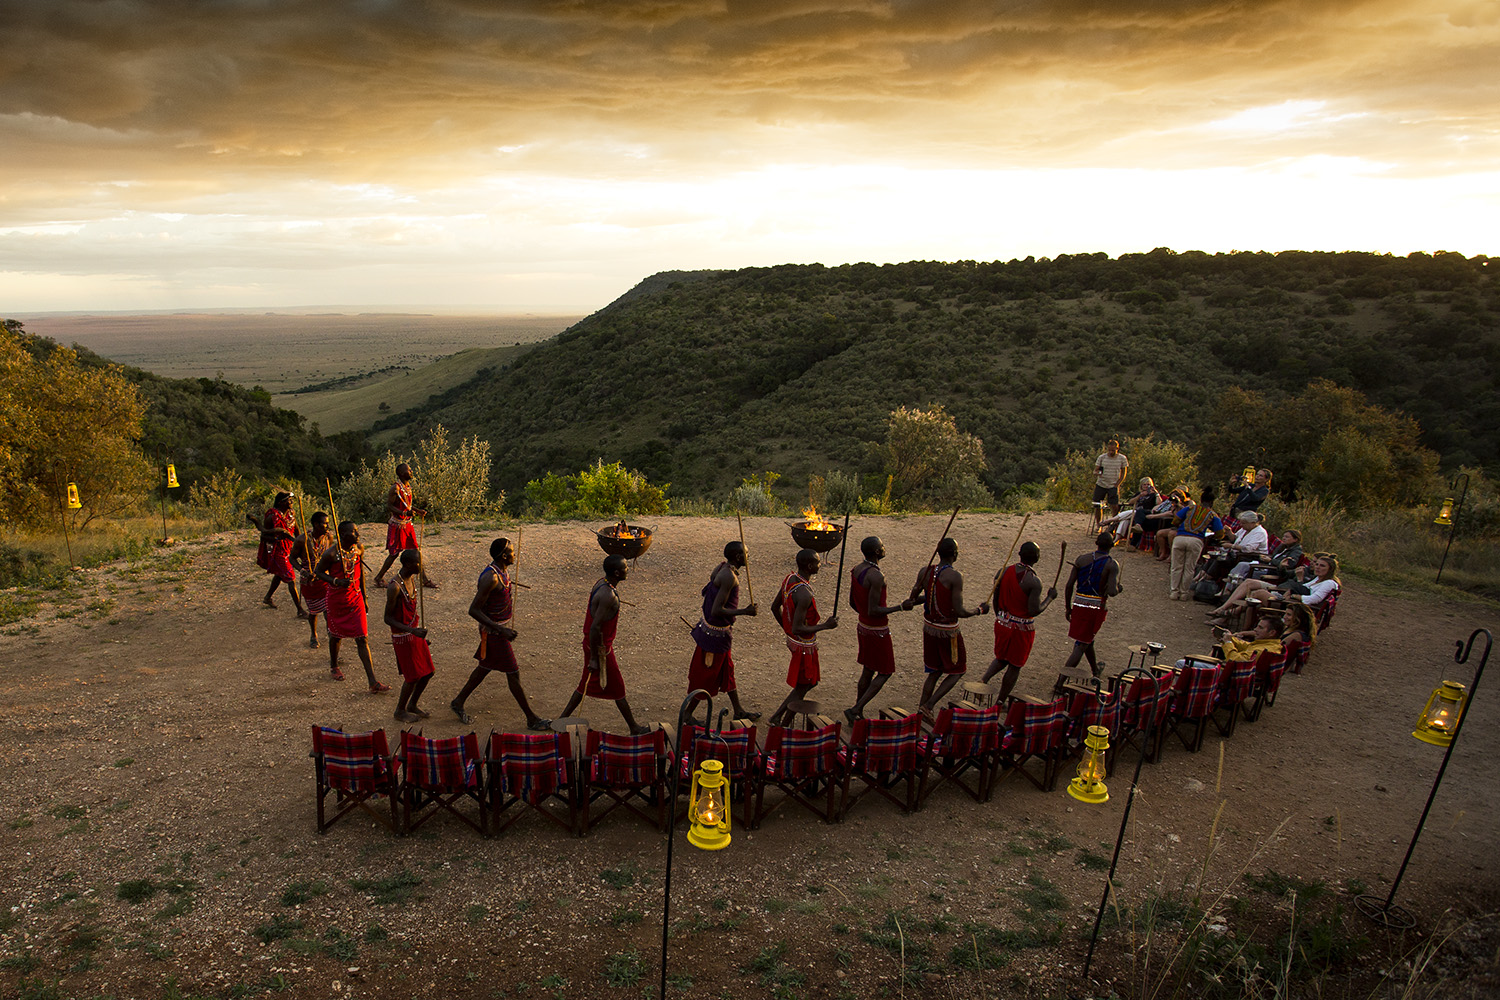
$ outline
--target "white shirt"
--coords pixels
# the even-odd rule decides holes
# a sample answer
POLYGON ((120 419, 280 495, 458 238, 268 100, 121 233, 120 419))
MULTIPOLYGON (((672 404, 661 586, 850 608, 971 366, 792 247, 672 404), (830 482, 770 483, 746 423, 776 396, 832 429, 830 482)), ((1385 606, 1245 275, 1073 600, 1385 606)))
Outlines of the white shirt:
POLYGON ((1241 529, 1236 532, 1234 544, 1244 552, 1263 554, 1268 554, 1268 534, 1264 526, 1257 524, 1253 529, 1241 529))
POLYGON ((1115 455, 1101 454, 1096 460, 1096 467, 1102 470, 1096 481, 1097 485, 1107 488, 1115 487, 1120 483, 1123 473, 1128 467, 1128 459, 1122 451, 1115 455))
POLYGON ((1339 588, 1339 584, 1332 579, 1319 580, 1313 579, 1305 584, 1309 590, 1309 594, 1301 596, 1301 601, 1306 605, 1317 605, 1322 603, 1328 596, 1339 588))

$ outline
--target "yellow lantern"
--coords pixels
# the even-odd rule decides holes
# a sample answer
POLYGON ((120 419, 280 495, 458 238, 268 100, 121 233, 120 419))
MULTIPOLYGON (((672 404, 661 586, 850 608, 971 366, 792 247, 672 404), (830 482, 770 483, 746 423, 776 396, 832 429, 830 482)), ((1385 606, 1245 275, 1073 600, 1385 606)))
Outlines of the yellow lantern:
POLYGON ((82 505, 79 496, 78 489, 75 483, 70 482, 67 485, 66 491, 67 495, 67 509, 81 509, 82 505))
POLYGON ((1067 790, 1069 795, 1080 801, 1091 804, 1102 804, 1110 799, 1105 781, 1106 774, 1105 752, 1109 747, 1109 730, 1100 726, 1089 726, 1084 741, 1087 753, 1078 768, 1076 777, 1071 780, 1067 790))
POLYGON ((166 480, 168 488, 176 488, 180 486, 175 472, 175 465, 169 462, 166 467, 166 480))
POLYGON ((705 850, 718 850, 727 847, 731 840, 731 822, 726 779, 723 774, 723 762, 706 759, 694 773, 688 812, 690 827, 687 838, 692 845, 705 850))
POLYGON ((1436 746, 1446 747, 1451 744, 1453 734, 1461 717, 1466 701, 1467 694, 1465 685, 1452 681, 1444 681, 1430 696, 1419 718, 1416 728, 1411 735, 1417 739, 1436 746))
POLYGON ((1254 465, 1249 465, 1242 470, 1242 479, 1246 485, 1250 485, 1254 483, 1256 478, 1256 469, 1254 465))
POLYGON ((1454 505, 1454 499, 1450 497, 1444 499, 1439 512, 1433 523, 1439 525, 1448 526, 1452 525, 1452 517, 1454 505))

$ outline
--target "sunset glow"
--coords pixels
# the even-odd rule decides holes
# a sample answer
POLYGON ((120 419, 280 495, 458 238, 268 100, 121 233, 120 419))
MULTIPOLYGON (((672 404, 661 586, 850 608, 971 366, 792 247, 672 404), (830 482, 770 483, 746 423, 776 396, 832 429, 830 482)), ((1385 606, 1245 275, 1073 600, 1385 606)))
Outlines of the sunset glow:
POLYGON ((1500 2, 1050 3, 628 0, 606 3, 175 3, 8 2, 0 12, 0 298, 10 312, 352 303, 583 312, 599 307, 653 271, 809 262, 990 259, 1101 251, 1341 249, 1494 253, 1500 213, 1500 2))

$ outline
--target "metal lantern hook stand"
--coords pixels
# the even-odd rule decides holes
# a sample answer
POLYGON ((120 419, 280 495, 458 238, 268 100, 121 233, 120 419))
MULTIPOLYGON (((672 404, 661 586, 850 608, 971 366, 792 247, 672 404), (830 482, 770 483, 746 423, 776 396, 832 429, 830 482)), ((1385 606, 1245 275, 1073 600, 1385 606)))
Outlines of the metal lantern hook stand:
POLYGON ((1440 583, 1443 570, 1455 535, 1460 513, 1469 487, 1469 474, 1461 473, 1452 481, 1452 488, 1457 489, 1460 480, 1462 480, 1462 489, 1451 514, 1447 541, 1435 582, 1440 583))
POLYGON ((1367 894, 1356 897, 1355 905, 1366 917, 1391 929, 1408 929, 1416 925, 1416 918, 1411 912, 1393 902, 1424 826, 1448 764, 1457 746, 1463 725, 1468 716, 1491 649, 1492 637, 1488 629, 1479 629, 1472 632, 1467 643, 1457 639, 1454 660, 1459 665, 1467 662, 1476 639, 1483 634, 1485 645, 1466 698, 1441 764, 1436 774, 1426 804, 1419 820, 1402 864, 1386 898, 1382 902, 1375 896, 1367 894))
MULTIPOLYGON (((665 1000, 667 987, 667 968, 669 933, 669 914, 671 890, 671 881, 676 822, 676 806, 682 769, 679 761, 673 764, 673 776, 669 806, 668 838, 663 906, 661 958, 660 963, 660 999, 665 1000)), ((713 707, 712 698, 705 689, 696 689, 688 693, 681 705, 677 719, 676 743, 674 759, 681 753, 684 720, 699 700, 706 701, 705 728, 713 718, 713 707)))
POLYGON ((1127 689, 1126 679, 1133 675, 1148 678, 1152 683, 1152 694, 1150 707, 1147 713, 1142 746, 1123 813, 1102 899, 1098 908, 1083 972, 1083 978, 1088 978, 1102 922, 1109 898, 1142 768, 1150 746, 1157 702, 1160 695, 1160 680, 1155 673, 1142 667, 1128 667, 1117 678, 1117 684, 1110 701, 1102 703, 1107 707, 1120 699, 1123 691, 1127 689))

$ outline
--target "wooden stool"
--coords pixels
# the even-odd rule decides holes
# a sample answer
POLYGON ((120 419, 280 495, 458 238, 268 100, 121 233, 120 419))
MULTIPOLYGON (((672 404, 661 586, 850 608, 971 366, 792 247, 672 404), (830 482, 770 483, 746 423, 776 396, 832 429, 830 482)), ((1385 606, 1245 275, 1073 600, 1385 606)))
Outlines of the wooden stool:
POLYGON ((583 717, 574 716, 554 719, 551 724, 551 728, 554 732, 566 734, 570 737, 570 745, 575 762, 581 762, 585 751, 586 734, 589 728, 589 721, 583 717))
POLYGON ((803 729, 815 728, 814 717, 821 714, 821 706, 819 702, 812 700, 804 700, 794 699, 787 704, 787 711, 792 717, 794 724, 798 715, 803 716, 803 729))

